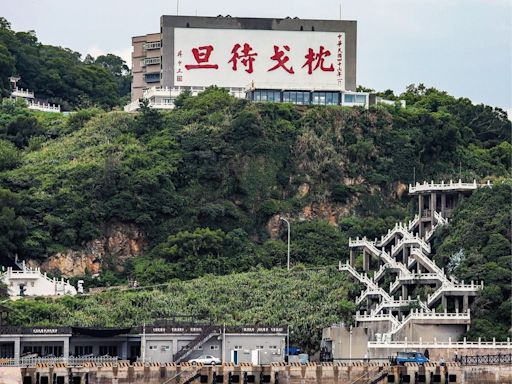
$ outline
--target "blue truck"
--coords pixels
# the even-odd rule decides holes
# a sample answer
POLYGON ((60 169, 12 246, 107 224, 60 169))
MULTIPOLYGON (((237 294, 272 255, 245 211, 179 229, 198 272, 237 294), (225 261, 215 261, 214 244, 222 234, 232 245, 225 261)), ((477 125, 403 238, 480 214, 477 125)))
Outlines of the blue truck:
POLYGON ((423 353, 417 352, 397 352, 397 353, 396 357, 392 358, 393 362, 396 364, 404 365, 403 364, 408 362, 412 363, 416 363, 422 365, 428 362, 429 362, 429 360, 423 353))

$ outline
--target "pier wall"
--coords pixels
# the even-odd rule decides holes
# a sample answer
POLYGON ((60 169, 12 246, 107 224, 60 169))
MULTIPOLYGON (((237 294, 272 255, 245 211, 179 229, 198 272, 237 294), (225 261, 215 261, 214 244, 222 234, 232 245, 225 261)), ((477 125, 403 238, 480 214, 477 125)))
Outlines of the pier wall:
MULTIPOLYGON (((113 365, 73 367, 57 366, 26 368, 17 368, 19 373, 12 383, 29 384, 43 383, 52 384, 152 384, 173 383, 180 384, 197 375, 195 383, 252 383, 261 384, 265 383, 276 384, 332 384, 367 383, 379 376, 383 377, 382 383, 419 383, 430 384, 438 383, 481 384, 494 383, 512 384, 512 369, 509 365, 465 366, 449 362, 444 368, 432 363, 421 366, 410 364, 403 366, 392 366, 388 364, 338 363, 309 364, 305 365, 293 364, 287 365, 276 363, 269 366, 254 366, 249 364, 233 365, 227 364, 215 367, 167 364, 131 364, 121 362, 113 365)), ((9 368, 12 372, 17 369, 9 368)))

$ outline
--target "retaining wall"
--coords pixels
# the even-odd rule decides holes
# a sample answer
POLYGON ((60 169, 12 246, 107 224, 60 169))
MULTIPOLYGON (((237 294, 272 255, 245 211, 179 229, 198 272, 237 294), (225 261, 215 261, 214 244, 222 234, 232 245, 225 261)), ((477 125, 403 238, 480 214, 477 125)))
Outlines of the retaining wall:
POLYGON ((170 363, 166 364, 130 364, 122 362, 116 364, 104 364, 100 366, 85 363, 83 367, 43 366, 31 368, 18 368, 20 374, 13 383, 34 384, 152 384, 181 384, 197 373, 201 375, 193 383, 213 383, 215 374, 216 383, 252 383, 261 384, 265 383, 276 384, 363 384, 380 375, 385 376, 381 383, 419 383, 430 384, 439 383, 480 384, 494 383, 512 384, 512 368, 508 366, 464 366, 454 363, 448 363, 444 368, 432 363, 421 366, 414 364, 392 367, 388 364, 368 363, 370 364, 356 363, 351 364, 339 363, 308 364, 304 365, 294 364, 286 365, 278 363, 267 366, 253 366, 249 364, 226 364, 215 367, 194 366, 187 364, 178 365, 170 363))

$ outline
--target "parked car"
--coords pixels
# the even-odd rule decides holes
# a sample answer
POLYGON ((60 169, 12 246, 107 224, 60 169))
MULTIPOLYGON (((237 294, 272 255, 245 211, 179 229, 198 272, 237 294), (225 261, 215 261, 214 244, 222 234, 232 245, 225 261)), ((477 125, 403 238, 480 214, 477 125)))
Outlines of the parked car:
POLYGON ((202 355, 197 358, 191 359, 187 362, 194 364, 203 363, 201 364, 208 365, 212 365, 221 364, 221 360, 213 356, 209 355, 202 355))
POLYGON ((397 352, 397 356, 392 359, 397 364, 403 364, 408 362, 412 363, 416 363, 422 365, 430 361, 429 360, 424 354, 423 354, 419 352, 397 352))

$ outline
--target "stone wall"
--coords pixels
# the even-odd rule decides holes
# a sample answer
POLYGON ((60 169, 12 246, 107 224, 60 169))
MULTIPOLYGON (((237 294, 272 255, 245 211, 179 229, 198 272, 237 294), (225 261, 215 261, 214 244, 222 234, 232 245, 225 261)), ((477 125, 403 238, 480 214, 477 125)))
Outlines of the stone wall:
POLYGON ((24 378, 24 384, 29 382, 28 377, 32 378, 31 382, 35 384, 37 377, 41 383, 44 377, 48 377, 48 384, 90 383, 101 384, 161 384, 165 382, 183 383, 197 374, 196 383, 202 382, 213 383, 215 374, 217 383, 237 382, 242 383, 246 382, 278 384, 335 384, 366 383, 380 376, 384 377, 382 383, 392 382, 429 383, 447 382, 463 384, 512 383, 512 371, 510 366, 463 366, 450 362, 443 368, 431 363, 421 366, 410 364, 403 366, 390 366, 386 364, 369 363, 371 364, 356 363, 349 365, 342 363, 309 364, 305 365, 294 364, 288 365, 277 363, 267 366, 253 366, 249 364, 227 364, 215 367, 194 366, 187 364, 145 364, 136 363, 132 365, 121 362, 114 365, 104 365, 98 366, 85 364, 83 367, 67 368, 63 366, 57 367, 19 368, 21 375, 15 376, 24 378))

